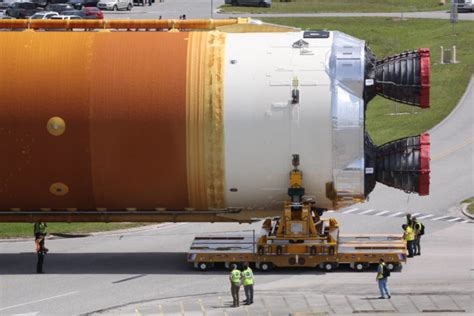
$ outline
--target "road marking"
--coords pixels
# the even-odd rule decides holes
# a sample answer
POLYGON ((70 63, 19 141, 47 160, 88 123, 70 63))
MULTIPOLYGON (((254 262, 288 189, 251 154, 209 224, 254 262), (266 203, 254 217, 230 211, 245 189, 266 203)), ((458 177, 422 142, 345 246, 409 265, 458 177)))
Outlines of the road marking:
POLYGON ((465 220, 461 223, 469 223, 471 221, 469 220, 465 220))
POLYGON ((431 220, 436 221, 442 219, 450 217, 448 216, 443 216, 439 217, 431 219, 431 220))
POLYGON ((370 210, 367 210, 363 212, 359 213, 359 215, 367 214, 371 212, 376 211, 377 210, 372 209, 368 209, 370 210))
POLYGON ((459 217, 452 219, 451 219, 446 222, 452 222, 460 220, 462 220, 462 218, 457 218, 459 217))
POLYGON ((422 220, 420 219, 424 219, 435 216, 431 214, 427 214, 429 215, 425 215, 418 218, 418 219, 422 220))
POLYGON ((0 308, 0 311, 2 311, 18 307, 40 302, 57 298, 71 295, 77 293, 77 291, 73 291, 75 292, 71 292, 55 296, 42 299, 28 302, 20 304, 0 308))
POLYGON ((412 217, 414 217, 418 215, 422 213, 414 213, 410 215, 412 215, 412 217))
POLYGON ((396 217, 398 215, 403 214, 403 212, 397 212, 393 214, 388 217, 396 217))
POLYGON ((353 208, 348 210, 344 212, 342 213, 344 214, 348 214, 356 211, 360 209, 357 208, 353 208))
POLYGON ((384 214, 389 213, 389 211, 383 211, 374 215, 376 216, 380 216, 384 214))

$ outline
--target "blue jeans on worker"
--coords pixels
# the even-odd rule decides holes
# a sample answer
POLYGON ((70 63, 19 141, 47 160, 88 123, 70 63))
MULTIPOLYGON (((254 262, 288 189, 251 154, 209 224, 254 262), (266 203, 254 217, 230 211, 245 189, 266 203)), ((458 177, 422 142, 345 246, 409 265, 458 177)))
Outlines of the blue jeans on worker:
POLYGON ((407 241, 407 245, 408 255, 409 257, 413 257, 414 255, 414 242, 412 239, 411 241, 407 241))
POLYGON ((387 278, 385 277, 386 278, 378 279, 378 284, 380 292, 381 297, 390 297, 391 295, 387 286, 387 278))

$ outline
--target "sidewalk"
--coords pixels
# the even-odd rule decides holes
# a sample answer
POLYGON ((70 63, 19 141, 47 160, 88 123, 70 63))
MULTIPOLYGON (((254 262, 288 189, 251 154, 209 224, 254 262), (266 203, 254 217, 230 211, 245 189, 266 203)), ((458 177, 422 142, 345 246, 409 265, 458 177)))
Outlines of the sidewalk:
MULTIPOLYGON (((374 295, 370 296, 338 295, 324 295, 305 292, 276 293, 256 291, 254 299, 255 303, 249 306, 242 305, 237 308, 230 307, 232 301, 230 293, 218 293, 210 295, 164 299, 145 303, 130 305, 120 308, 103 311, 99 315, 125 314, 136 315, 242 315, 328 315, 335 314, 339 315, 366 314, 372 315, 393 313, 406 314, 421 314, 426 315, 430 313, 443 314, 463 313, 467 315, 473 312, 472 295, 438 295, 420 294, 400 295, 392 292, 392 299, 378 299, 377 285, 374 281, 374 295)), ((241 300, 244 299, 243 289, 241 289, 241 300)))

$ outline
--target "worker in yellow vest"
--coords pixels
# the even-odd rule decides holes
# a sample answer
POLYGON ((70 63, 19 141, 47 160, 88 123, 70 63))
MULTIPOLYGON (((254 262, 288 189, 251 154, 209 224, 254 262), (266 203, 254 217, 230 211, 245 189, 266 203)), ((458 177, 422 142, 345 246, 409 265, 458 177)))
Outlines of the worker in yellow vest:
POLYGON ((232 264, 231 268, 232 268, 229 278, 231 285, 231 292, 233 300, 233 307, 238 307, 239 305, 239 294, 241 282, 242 275, 240 270, 237 269, 237 265, 236 264, 232 264))
POLYGON ((379 299, 385 299, 385 295, 389 300, 391 297, 391 295, 387 285, 388 280, 388 276, 391 274, 385 264, 384 260, 381 258, 379 261, 379 263, 377 271, 376 280, 378 283, 380 294, 380 295, 379 299))
POLYGON ((408 253, 408 257, 413 257, 414 255, 414 251, 413 247, 414 247, 415 234, 413 228, 405 224, 401 226, 402 227, 404 231, 403 237, 407 244, 408 253))
POLYGON ((415 235, 414 244, 414 255, 421 255, 421 248, 420 244, 421 240, 421 236, 424 235, 424 225, 415 217, 413 217, 413 221, 414 225, 413 226, 415 235))
POLYGON ((246 299, 245 304, 249 305, 253 303, 253 291, 254 277, 252 269, 251 269, 247 263, 245 263, 243 267, 245 268, 242 272, 242 282, 243 282, 246 299))

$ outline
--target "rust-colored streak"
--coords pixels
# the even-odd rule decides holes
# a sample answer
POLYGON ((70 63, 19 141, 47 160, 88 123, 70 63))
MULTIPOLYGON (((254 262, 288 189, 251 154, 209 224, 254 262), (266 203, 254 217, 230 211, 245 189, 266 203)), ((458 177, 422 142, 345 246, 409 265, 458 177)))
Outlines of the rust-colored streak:
POLYGON ((25 209, 76 207, 85 208, 93 204, 91 181, 89 142, 89 119, 87 87, 89 81, 88 64, 89 60, 84 52, 92 40, 92 35, 87 33, 39 33, 28 31, 24 32, 0 32, 0 129, 0 209, 20 208, 25 209), (67 127, 63 135, 55 136, 49 133, 47 127, 48 120, 56 115, 64 119, 67 127), (51 195, 50 186, 58 182, 66 184, 70 190, 65 194, 51 195))
POLYGON ((114 33, 104 32, 97 35, 92 53, 93 57, 91 64, 90 121, 91 126, 90 134, 93 186, 96 207, 118 208, 135 207, 141 209, 153 209, 159 207, 186 207, 188 203, 187 194, 186 163, 186 125, 185 121, 187 33, 114 33))

